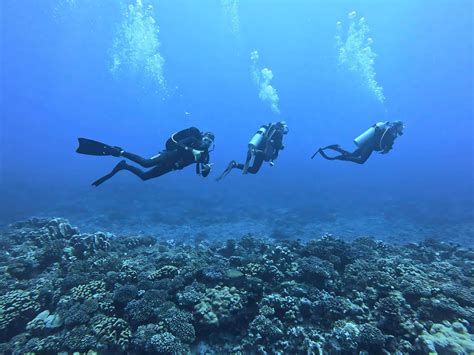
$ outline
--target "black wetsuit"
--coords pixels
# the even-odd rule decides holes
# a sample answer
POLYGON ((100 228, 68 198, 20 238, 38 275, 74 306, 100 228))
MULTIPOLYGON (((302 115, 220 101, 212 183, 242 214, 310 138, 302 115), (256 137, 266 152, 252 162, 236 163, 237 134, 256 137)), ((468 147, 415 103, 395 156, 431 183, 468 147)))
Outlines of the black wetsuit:
POLYGON ((396 136, 390 131, 390 127, 384 126, 380 127, 374 124, 375 131, 373 137, 363 145, 352 152, 346 151, 338 145, 330 145, 318 150, 322 157, 328 160, 335 160, 350 161, 359 164, 365 163, 374 151, 380 152, 384 154, 391 150, 396 136), (341 154, 333 157, 328 156, 323 150, 333 150, 341 154))
MULTIPOLYGON (((150 170, 144 171, 134 166, 127 164, 125 160, 121 161, 111 172, 93 183, 96 187, 110 178, 118 172, 122 170, 128 170, 143 180, 147 180, 158 177, 175 170, 180 170, 196 162, 196 173, 201 174, 201 164, 209 164, 209 154, 208 147, 203 146, 201 133, 195 126, 175 133, 166 143, 166 149, 155 156, 147 159, 135 154, 128 152, 122 152, 122 156, 146 168, 151 168, 150 170), (197 162, 192 152, 193 149, 202 151, 200 158, 197 162)), ((202 176, 208 176, 203 173, 202 176)))

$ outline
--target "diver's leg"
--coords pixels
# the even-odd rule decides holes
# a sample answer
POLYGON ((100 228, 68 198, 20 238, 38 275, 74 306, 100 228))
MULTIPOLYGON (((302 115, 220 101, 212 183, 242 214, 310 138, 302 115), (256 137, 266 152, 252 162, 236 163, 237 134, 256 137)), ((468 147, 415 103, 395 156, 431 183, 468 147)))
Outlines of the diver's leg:
POLYGON ((123 152, 121 155, 126 158, 144 167, 152 167, 156 165, 161 164, 159 163, 165 159, 166 159, 166 154, 161 153, 154 157, 147 159, 135 154, 128 152, 123 152))
POLYGON ((342 154, 338 156, 332 157, 331 157, 326 154, 322 149, 319 149, 318 151, 321 156, 325 159, 330 160, 336 160, 340 157, 345 156, 342 154))
POLYGON ((110 173, 104 176, 92 183, 92 185, 97 187, 112 177, 118 172, 122 170, 127 170, 139 177, 143 180, 147 180, 164 174, 172 170, 172 167, 167 165, 162 164, 157 166, 150 170, 145 172, 136 167, 127 164, 125 160, 122 160, 110 173))
POLYGON ((241 163, 236 163, 235 167, 234 168, 241 170, 243 170, 245 168, 245 164, 241 163))
POLYGON ((336 157, 337 160, 348 161, 353 162, 359 164, 364 164, 368 159, 372 153, 374 151, 370 148, 366 148, 364 149, 358 149, 356 150, 352 153, 346 154, 336 157))
POLYGON ((334 144, 319 149, 315 154, 315 156, 318 152, 322 157, 328 160, 343 160, 344 155, 345 156, 349 156, 354 153, 352 153, 347 151, 342 148, 338 144, 334 144), (332 157, 328 156, 324 151, 325 150, 332 150, 337 152, 341 154, 340 155, 332 157))
POLYGON ((138 168, 125 163, 121 168, 131 172, 140 178, 144 181, 161 176, 177 168, 176 162, 179 158, 179 154, 176 150, 170 151, 165 150, 157 156, 150 159, 153 162, 154 166, 153 168, 145 172, 138 168))
POLYGON ((256 155, 253 163, 252 166, 247 169, 247 173, 254 174, 255 174, 258 172, 262 165, 264 160, 264 156, 263 153, 256 155))
POLYGON ((238 164, 235 160, 232 160, 228 165, 226 169, 224 171, 220 176, 216 178, 216 181, 220 181, 221 180, 230 173, 231 170, 235 168, 238 168, 239 165, 242 165, 242 169, 243 168, 243 164, 238 164))
POLYGON ((246 160, 244 164, 239 164, 239 167, 236 168, 240 168, 238 169, 242 170, 243 175, 244 174, 247 174, 249 167, 249 166, 252 161, 252 157, 253 159, 254 155, 253 151, 249 149, 247 153, 246 160), (241 169, 240 167, 240 165, 243 165, 241 169))
POLYGON ((121 170, 125 169, 126 164, 127 165, 125 160, 123 160, 119 162, 109 174, 105 175, 92 183, 92 185, 97 187, 98 186, 112 177, 118 172, 121 170))
POLYGON ((130 171, 132 173, 137 176, 144 181, 161 176, 173 170, 173 166, 168 164, 160 164, 145 172, 135 166, 129 165, 125 163, 125 164, 122 168, 122 169, 130 171))
POLYGON ((332 145, 330 145, 319 149, 322 151, 323 151, 327 149, 333 150, 342 154, 349 154, 351 153, 347 151, 340 147, 340 145, 336 144, 332 145))

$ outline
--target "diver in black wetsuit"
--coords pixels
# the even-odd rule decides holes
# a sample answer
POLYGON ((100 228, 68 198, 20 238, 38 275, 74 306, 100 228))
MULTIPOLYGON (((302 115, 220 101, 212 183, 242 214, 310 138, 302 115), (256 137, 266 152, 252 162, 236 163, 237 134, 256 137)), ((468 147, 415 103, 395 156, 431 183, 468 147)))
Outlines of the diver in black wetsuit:
POLYGON ((261 167, 264 161, 268 161, 272 167, 277 158, 280 150, 284 150, 283 141, 283 136, 288 133, 288 127, 284 121, 274 123, 270 123, 261 127, 248 144, 248 151, 245 164, 238 163, 233 159, 225 170, 216 180, 218 181, 224 178, 234 168, 242 170, 243 174, 256 174, 261 167))
POLYGON ((147 159, 126 151, 119 147, 115 146, 111 146, 91 140, 83 138, 79 138, 79 146, 76 151, 81 154, 107 156, 108 155, 118 157, 122 156, 151 170, 144 171, 134 166, 127 164, 126 159, 119 162, 111 172, 92 183, 93 186, 98 186, 122 170, 128 170, 143 180, 147 180, 158 177, 175 170, 180 170, 194 163, 196 164, 196 173, 206 178, 209 174, 211 169, 209 150, 214 141, 214 134, 210 132, 202 133, 196 127, 191 127, 178 132, 172 135, 166 142, 166 149, 155 156, 147 159))
POLYGON ((358 164, 362 164, 366 162, 374 150, 382 154, 386 154, 392 149, 395 139, 403 134, 404 124, 400 121, 395 121, 391 122, 387 121, 385 122, 380 122, 375 124, 355 139, 354 142, 358 148, 354 152, 349 152, 343 149, 337 144, 327 146, 318 150, 312 157, 313 158, 319 153, 324 158, 328 160, 335 160, 350 161, 358 164), (333 157, 328 156, 324 150, 333 150, 341 154, 333 157))

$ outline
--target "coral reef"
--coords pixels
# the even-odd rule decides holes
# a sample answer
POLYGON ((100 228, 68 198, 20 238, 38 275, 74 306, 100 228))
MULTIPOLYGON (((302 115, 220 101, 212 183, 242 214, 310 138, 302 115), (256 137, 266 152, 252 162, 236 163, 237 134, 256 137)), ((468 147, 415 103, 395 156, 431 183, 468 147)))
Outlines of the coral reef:
POLYGON ((118 237, 104 233, 82 234, 63 219, 35 219, 13 224, 2 232, 0 314, 0 353, 39 353, 84 352, 143 354, 225 353, 354 354, 365 353, 468 354, 473 352, 474 292, 474 254, 472 250, 432 240, 401 246, 388 245, 366 237, 346 242, 329 235, 304 243, 295 240, 279 241, 258 239, 248 235, 236 240, 178 243, 136 236, 118 237))
POLYGON ((474 334, 469 334, 466 328, 462 323, 458 322, 451 323, 447 321, 442 324, 434 324, 428 332, 424 331, 422 335, 417 338, 417 347, 422 351, 426 353, 464 354, 472 354, 474 351, 474 334))
POLYGON ((9 292, 2 296, 0 296, 0 333, 2 336, 11 333, 25 325, 29 318, 39 309, 39 305, 32 297, 31 293, 21 290, 15 290, 9 292))
POLYGON ((194 308, 195 311, 199 318, 201 323, 209 325, 218 325, 224 322, 232 320, 232 315, 236 313, 244 307, 244 302, 243 300, 245 292, 240 292, 235 287, 221 286, 217 286, 214 288, 207 289, 204 296, 198 304, 194 308))
POLYGON ((126 349, 131 339, 132 335, 130 328, 127 322, 119 318, 102 316, 98 316, 98 319, 94 321, 92 328, 98 339, 101 346, 107 349, 113 349, 115 348, 126 349))

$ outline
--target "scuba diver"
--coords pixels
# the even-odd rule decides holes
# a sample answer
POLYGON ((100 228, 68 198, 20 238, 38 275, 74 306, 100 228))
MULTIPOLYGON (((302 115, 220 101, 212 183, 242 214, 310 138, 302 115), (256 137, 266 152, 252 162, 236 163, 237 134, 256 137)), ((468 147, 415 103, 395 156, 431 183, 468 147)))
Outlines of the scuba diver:
POLYGON ((134 166, 127 164, 126 160, 120 161, 111 172, 92 183, 96 187, 112 177, 121 170, 128 170, 143 180, 147 180, 158 177, 175 170, 180 170, 194 163, 196 164, 196 173, 204 177, 208 176, 211 170, 210 158, 209 155, 210 149, 214 142, 214 134, 210 132, 200 132, 196 127, 191 127, 173 134, 166 142, 165 149, 155 156, 147 159, 132 153, 124 151, 121 147, 115 146, 110 146, 106 144, 85 138, 78 138, 79 146, 75 152, 88 155, 107 156, 124 157, 146 168, 151 168, 150 170, 144 171, 134 166))
POLYGON ((392 149, 395 139, 399 136, 403 135, 404 126, 402 121, 396 121, 390 122, 388 121, 384 122, 379 122, 375 124, 363 133, 353 140, 357 147, 357 148, 354 152, 349 152, 343 149, 337 144, 327 146, 319 149, 313 154, 312 159, 319 153, 324 158, 328 160, 335 160, 350 161, 358 164, 362 164, 366 162, 374 150, 382 154, 386 154, 392 149), (324 150, 333 150, 341 154, 333 157, 328 156, 324 150))
POLYGON ((242 170, 243 174, 256 174, 261 167, 264 161, 268 161, 271 166, 274 166, 274 162, 277 158, 280 150, 284 150, 283 141, 283 136, 288 133, 288 127, 285 121, 279 121, 281 122, 271 123, 261 126, 260 128, 249 142, 247 156, 245 164, 238 163, 233 159, 225 170, 216 180, 219 181, 229 174, 232 169, 236 168, 242 170))

